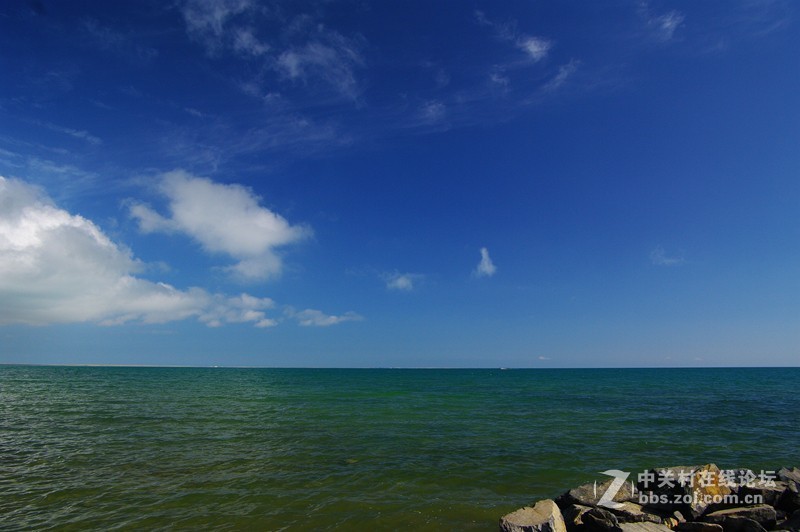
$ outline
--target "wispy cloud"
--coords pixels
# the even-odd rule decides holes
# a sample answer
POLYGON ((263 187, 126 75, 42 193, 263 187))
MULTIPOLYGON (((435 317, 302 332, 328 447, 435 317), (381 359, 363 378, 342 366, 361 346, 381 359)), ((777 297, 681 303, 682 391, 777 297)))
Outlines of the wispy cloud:
POLYGON ((304 239, 311 234, 311 229, 303 226, 292 225, 281 216, 260 205, 260 198, 249 189, 240 185, 216 183, 207 178, 197 177, 183 171, 174 171, 161 176, 157 190, 168 202, 169 216, 163 216, 144 203, 131 202, 130 213, 138 222, 140 228, 144 233, 161 232, 185 234, 201 244, 207 252, 225 254, 237 260, 237 263, 226 268, 236 278, 247 281, 258 280, 279 275, 282 268, 282 260, 275 249, 304 239))
POLYGON ((488 18, 483 11, 477 10, 474 13, 475 18, 478 23, 492 29, 498 39, 514 44, 520 50, 526 54, 531 61, 536 62, 541 61, 547 57, 553 46, 553 41, 545 37, 529 35, 518 32, 516 21, 504 22, 496 22, 488 18))
POLYGON ((181 12, 185 21, 189 35, 201 43, 209 54, 219 53, 226 46, 230 46, 229 38, 235 38, 235 34, 227 35, 228 23, 236 16, 255 8, 255 4, 250 0, 187 0, 182 6, 181 12))
POLYGON ((678 29, 685 20, 685 15, 679 11, 673 10, 663 13, 654 13, 647 1, 642 1, 639 6, 638 10, 640 18, 644 21, 646 29, 649 31, 653 38, 661 42, 667 42, 673 40, 678 29))
POLYGON ((549 40, 541 37, 529 36, 525 36, 518 39, 516 45, 522 50, 534 61, 538 62, 546 58, 552 46, 552 42, 549 40))
POLYGON ((653 264, 659 266, 674 266, 683 264, 686 260, 681 256, 672 256, 668 255, 664 248, 659 245, 652 250, 650 254, 650 259, 653 264))
POLYGON ((130 59, 136 62, 146 63, 149 62, 157 56, 158 52, 155 48, 144 46, 137 42, 137 38, 133 35, 125 33, 110 27, 101 24, 95 20, 90 19, 84 21, 83 28, 87 35, 102 49, 130 59))
POLYGON ((354 100, 359 94, 359 89, 355 74, 356 69, 364 65, 364 61, 359 49, 358 43, 354 39, 349 39, 334 31, 323 29, 308 42, 301 46, 289 48, 277 56, 276 65, 277 70, 287 79, 301 82, 305 84, 315 80, 321 80, 342 95, 354 100))
POLYGON ((33 122, 52 131, 64 134, 77 139, 83 140, 94 146, 98 146, 103 143, 102 139, 86 131, 62 126, 48 122, 38 121, 33 122))
POLYGON ((552 92, 562 87, 574 74, 578 69, 580 65, 580 61, 572 60, 569 62, 560 66, 556 75, 542 86, 542 91, 547 92, 552 92))
POLYGON ((263 80, 265 70, 278 75, 279 80, 312 89, 319 85, 327 87, 340 96, 353 100, 361 93, 356 73, 364 64, 364 57, 361 51, 363 38, 359 36, 345 36, 321 23, 314 23, 314 17, 302 14, 286 21, 280 12, 249 0, 186 0, 182 6, 182 12, 189 36, 204 46, 208 54, 212 56, 231 54, 242 60, 257 60, 262 66, 260 73, 243 85, 251 93, 273 92, 274 80, 263 80), (258 33, 259 21, 280 21, 283 39, 273 37, 269 43, 264 32, 258 33), (272 88, 268 91, 264 90, 265 85, 272 88))
POLYGON ((300 326, 326 327, 350 321, 359 321, 364 320, 362 316, 352 311, 339 315, 330 315, 315 309, 307 309, 300 311, 296 311, 291 308, 287 308, 285 314, 289 317, 296 320, 300 326))
POLYGON ((487 248, 484 247, 480 249, 481 259, 474 272, 477 277, 491 277, 496 273, 497 269, 492 260, 490 256, 487 248))

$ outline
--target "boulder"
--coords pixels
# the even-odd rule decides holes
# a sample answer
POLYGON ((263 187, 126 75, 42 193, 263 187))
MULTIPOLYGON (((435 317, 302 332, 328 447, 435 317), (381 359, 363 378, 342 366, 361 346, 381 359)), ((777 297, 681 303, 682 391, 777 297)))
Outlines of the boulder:
POLYGON ((622 532, 670 532, 670 529, 664 525, 650 522, 641 522, 637 523, 624 523, 620 525, 622 532))
POLYGON ((591 507, 572 504, 562 509, 562 514, 566 527, 569 532, 576 530, 583 530, 582 525, 584 524, 582 519, 583 515, 591 509, 591 507))
POLYGON ((778 524, 775 528, 777 530, 786 530, 794 532, 800 532, 800 510, 797 510, 786 520, 778 524))
POLYGON ((620 524, 616 516, 606 509, 598 507, 593 507, 581 516, 583 526, 582 530, 586 532, 621 532, 620 524))
POLYGON ((730 516, 723 521, 722 526, 724 532, 766 532, 765 528, 755 520, 746 517, 738 516, 730 516))
POLYGON ((631 502, 626 501, 619 503, 621 505, 616 508, 608 508, 609 511, 616 515, 619 521, 627 523, 634 522, 645 522, 662 523, 663 521, 662 517, 644 509, 641 505, 631 502))
POLYGON ((501 518, 499 527, 501 532, 566 532, 566 527, 560 510, 553 500, 548 499, 539 501, 532 507, 524 507, 501 518))
MULTIPOLYGON (((615 479, 611 478, 601 483, 596 482, 584 484, 576 488, 570 490, 557 498, 556 502, 562 509, 572 504, 584 506, 597 506, 600 499, 615 479)), ((617 493, 612 499, 616 502, 622 502, 635 500, 631 482, 626 482, 621 487, 617 493)))
POLYGON ((649 472, 655 481, 647 483, 641 481, 638 487, 640 491, 638 502, 652 508, 672 511, 677 510, 691 518, 695 519, 702 515, 715 500, 720 500, 731 493, 731 489, 719 480, 720 469, 714 464, 707 464, 700 466, 684 466, 656 469, 649 472), (670 481, 664 483, 665 478, 670 481), (682 485, 681 480, 685 481, 682 485))
POLYGON ((788 488, 789 482, 778 480, 773 482, 774 486, 768 486, 762 483, 758 482, 751 486, 741 486, 738 491, 738 495, 740 503, 747 503, 745 497, 760 497, 760 502, 753 500, 752 504, 768 504, 775 507, 782 498, 783 494, 788 488))
POLYGON ((800 484, 790 480, 786 480, 787 486, 780 499, 777 501, 775 506, 791 514, 793 512, 800 510, 800 484))
POLYGON ((796 467, 790 468, 781 468, 777 473, 778 479, 785 481, 792 481, 800 485, 800 469, 796 467))
POLYGON ((723 532, 722 526, 718 524, 701 522, 683 522, 675 526, 673 530, 680 532, 723 532))
MULTIPOLYGON (((775 525, 777 517, 775 509, 768 505, 763 504, 719 510, 703 516, 703 521, 713 523, 721 524, 727 532, 729 527, 726 523, 729 518, 746 518, 754 521, 764 528, 771 529, 775 525)), ((740 526, 749 526, 749 524, 745 523, 740 526)))

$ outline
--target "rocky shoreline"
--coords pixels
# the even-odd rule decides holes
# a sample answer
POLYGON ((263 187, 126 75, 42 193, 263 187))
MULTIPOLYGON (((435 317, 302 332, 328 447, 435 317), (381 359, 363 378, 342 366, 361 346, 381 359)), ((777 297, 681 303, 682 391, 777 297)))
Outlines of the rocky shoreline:
POLYGON ((748 469, 720 470, 714 463, 700 466, 658 468, 635 474, 614 470, 603 472, 607 476, 602 481, 586 484, 570 490, 555 499, 541 500, 500 518, 500 532, 750 532, 785 531, 800 532, 800 471, 797 467, 757 472, 748 469))

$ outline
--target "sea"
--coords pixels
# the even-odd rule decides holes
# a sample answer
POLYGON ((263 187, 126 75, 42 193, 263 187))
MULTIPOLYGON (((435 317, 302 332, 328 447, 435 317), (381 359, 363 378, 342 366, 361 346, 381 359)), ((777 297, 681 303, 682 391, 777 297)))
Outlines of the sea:
POLYGON ((784 466, 800 466, 800 368, 642 369, 306 369, 0 366, 0 530, 497 530, 499 517, 539 498, 554 497, 577 484, 606 479, 602 471, 617 469, 635 474, 654 467, 715 463, 722 468, 745 468, 769 472, 784 466))

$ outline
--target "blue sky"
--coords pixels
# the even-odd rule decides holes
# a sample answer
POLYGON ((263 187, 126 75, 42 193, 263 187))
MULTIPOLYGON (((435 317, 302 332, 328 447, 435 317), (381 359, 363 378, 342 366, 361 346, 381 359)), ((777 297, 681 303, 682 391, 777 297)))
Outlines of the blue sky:
POLYGON ((713 2, 358 2, 258 2, 254 0, 180 0, 173 2, 41 2, 5 1, 0 8, 0 348, 0 362, 300 366, 431 366, 544 367, 798 365, 800 346, 800 40, 798 4, 780 0, 713 2))

